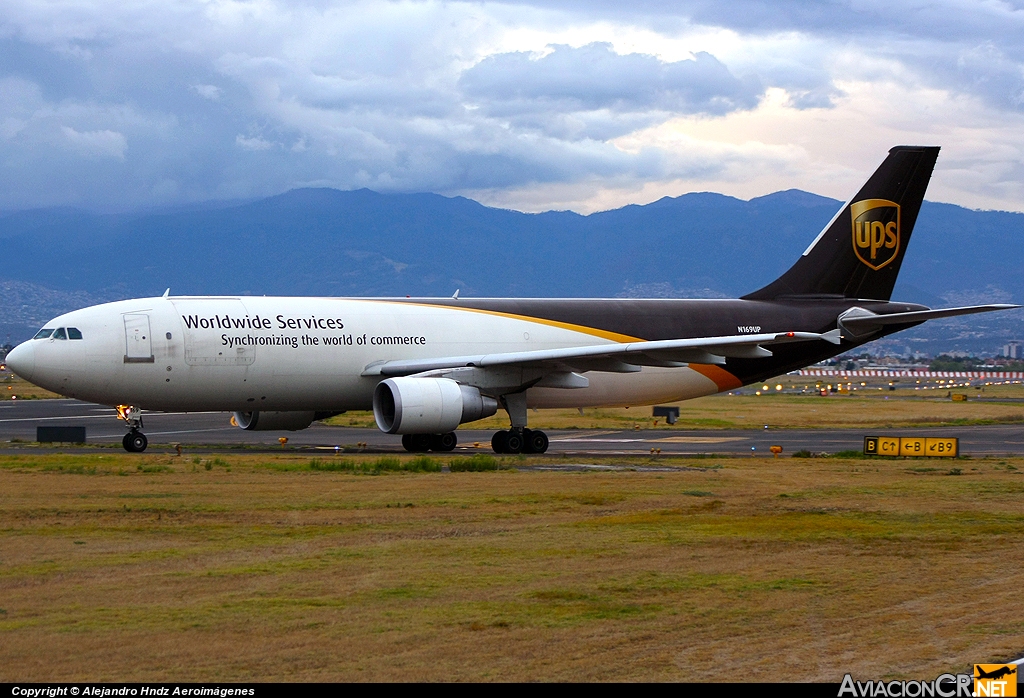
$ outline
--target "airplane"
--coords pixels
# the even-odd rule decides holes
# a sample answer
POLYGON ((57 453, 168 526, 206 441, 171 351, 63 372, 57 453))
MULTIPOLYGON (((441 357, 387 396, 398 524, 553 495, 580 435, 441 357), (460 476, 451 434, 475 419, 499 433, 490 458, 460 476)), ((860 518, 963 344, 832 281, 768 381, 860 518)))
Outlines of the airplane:
POLYGON ((975 665, 976 679, 988 679, 997 680, 1007 676, 1013 675, 1017 673, 1017 669, 1016 666, 1010 665, 1003 665, 998 668, 988 672, 981 668, 981 665, 975 665))
POLYGON ((170 296, 126 300, 89 307, 56 317, 6 356, 9 368, 23 378, 58 394, 113 407, 128 429, 122 444, 129 453, 145 451, 143 411, 225 411, 239 428, 250 430, 298 430, 336 413, 372 409, 379 430, 399 436, 409 452, 454 450, 457 426, 494 415, 500 407, 507 413, 511 427, 497 431, 490 442, 496 453, 543 453, 549 447, 545 432, 528 428, 529 409, 643 405, 679 401, 734 389, 830 358, 864 343, 933 319, 1020 307, 1000 304, 935 309, 890 299, 940 148, 899 145, 893 149, 852 199, 844 204, 788 271, 773 282, 738 299, 459 298, 331 298, 170 296))

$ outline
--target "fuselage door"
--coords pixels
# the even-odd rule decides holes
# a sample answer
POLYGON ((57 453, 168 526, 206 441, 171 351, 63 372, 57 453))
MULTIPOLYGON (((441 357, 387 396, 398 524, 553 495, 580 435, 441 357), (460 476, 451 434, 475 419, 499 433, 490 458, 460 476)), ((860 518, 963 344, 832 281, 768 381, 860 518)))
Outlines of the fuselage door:
POLYGON ((123 315, 126 339, 126 349, 124 357, 124 363, 153 363, 154 359, 150 329, 150 319, 148 314, 134 313, 123 315))

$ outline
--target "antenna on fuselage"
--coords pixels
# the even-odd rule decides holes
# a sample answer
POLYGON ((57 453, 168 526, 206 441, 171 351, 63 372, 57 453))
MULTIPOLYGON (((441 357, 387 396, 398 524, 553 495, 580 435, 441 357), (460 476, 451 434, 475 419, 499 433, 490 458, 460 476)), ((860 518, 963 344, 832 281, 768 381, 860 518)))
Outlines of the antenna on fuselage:
POLYGON ((167 288, 162 296, 162 298, 167 299, 169 296, 170 288, 167 288))
POLYGON ((452 299, 458 300, 459 296, 460 289, 457 289, 454 293, 452 297, 452 299))

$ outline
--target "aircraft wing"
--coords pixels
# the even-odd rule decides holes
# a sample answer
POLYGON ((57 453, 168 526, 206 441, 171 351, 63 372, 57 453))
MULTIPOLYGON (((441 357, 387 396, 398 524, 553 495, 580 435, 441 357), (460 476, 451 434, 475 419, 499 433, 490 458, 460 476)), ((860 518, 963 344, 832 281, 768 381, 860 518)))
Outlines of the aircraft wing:
POLYGON ((793 332, 619 343, 565 348, 466 356, 375 362, 365 368, 361 375, 390 377, 410 375, 442 369, 508 367, 538 368, 556 371, 561 370, 625 372, 639 371, 641 366, 679 367, 691 363, 724 363, 726 357, 741 358, 764 358, 773 355, 765 346, 794 342, 823 341, 839 344, 841 339, 839 331, 834 330, 827 333, 793 332))

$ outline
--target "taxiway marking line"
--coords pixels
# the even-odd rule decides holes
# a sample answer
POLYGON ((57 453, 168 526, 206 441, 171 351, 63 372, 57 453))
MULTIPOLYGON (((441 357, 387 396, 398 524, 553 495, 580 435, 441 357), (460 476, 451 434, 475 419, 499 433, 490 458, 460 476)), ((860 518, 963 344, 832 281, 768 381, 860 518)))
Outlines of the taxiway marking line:
POLYGON ((750 437, 694 437, 683 436, 679 437, 669 437, 657 439, 652 439, 651 442, 662 443, 720 443, 746 440, 750 437))
MULTIPOLYGON (((185 434, 222 431, 233 431, 237 428, 229 427, 222 428, 193 430, 183 430, 175 431, 155 432, 147 431, 146 433, 150 436, 162 435, 185 434)), ((91 439, 114 439, 123 438, 123 436, 115 435, 97 435, 99 436, 89 437, 91 439)))
POLYGON ((44 417, 26 418, 4 419, 0 419, 0 422, 6 423, 13 422, 29 422, 42 421, 63 420, 86 419, 114 419, 116 415, 110 414, 104 415, 75 415, 60 417, 44 417))
POLYGON ((551 439, 552 442, 573 443, 626 443, 643 442, 647 440, 643 439, 598 439, 576 438, 569 438, 565 439, 551 439))
MULTIPOLYGON (((116 414, 108 413, 100 415, 76 415, 64 416, 23 418, 5 419, 0 419, 0 423, 35 421, 86 419, 116 419, 116 414)), ((144 413, 144 418, 150 418, 164 416, 199 415, 200 414, 222 414, 219 412, 177 412, 173 413, 161 412, 154 412, 150 413, 144 413)))

